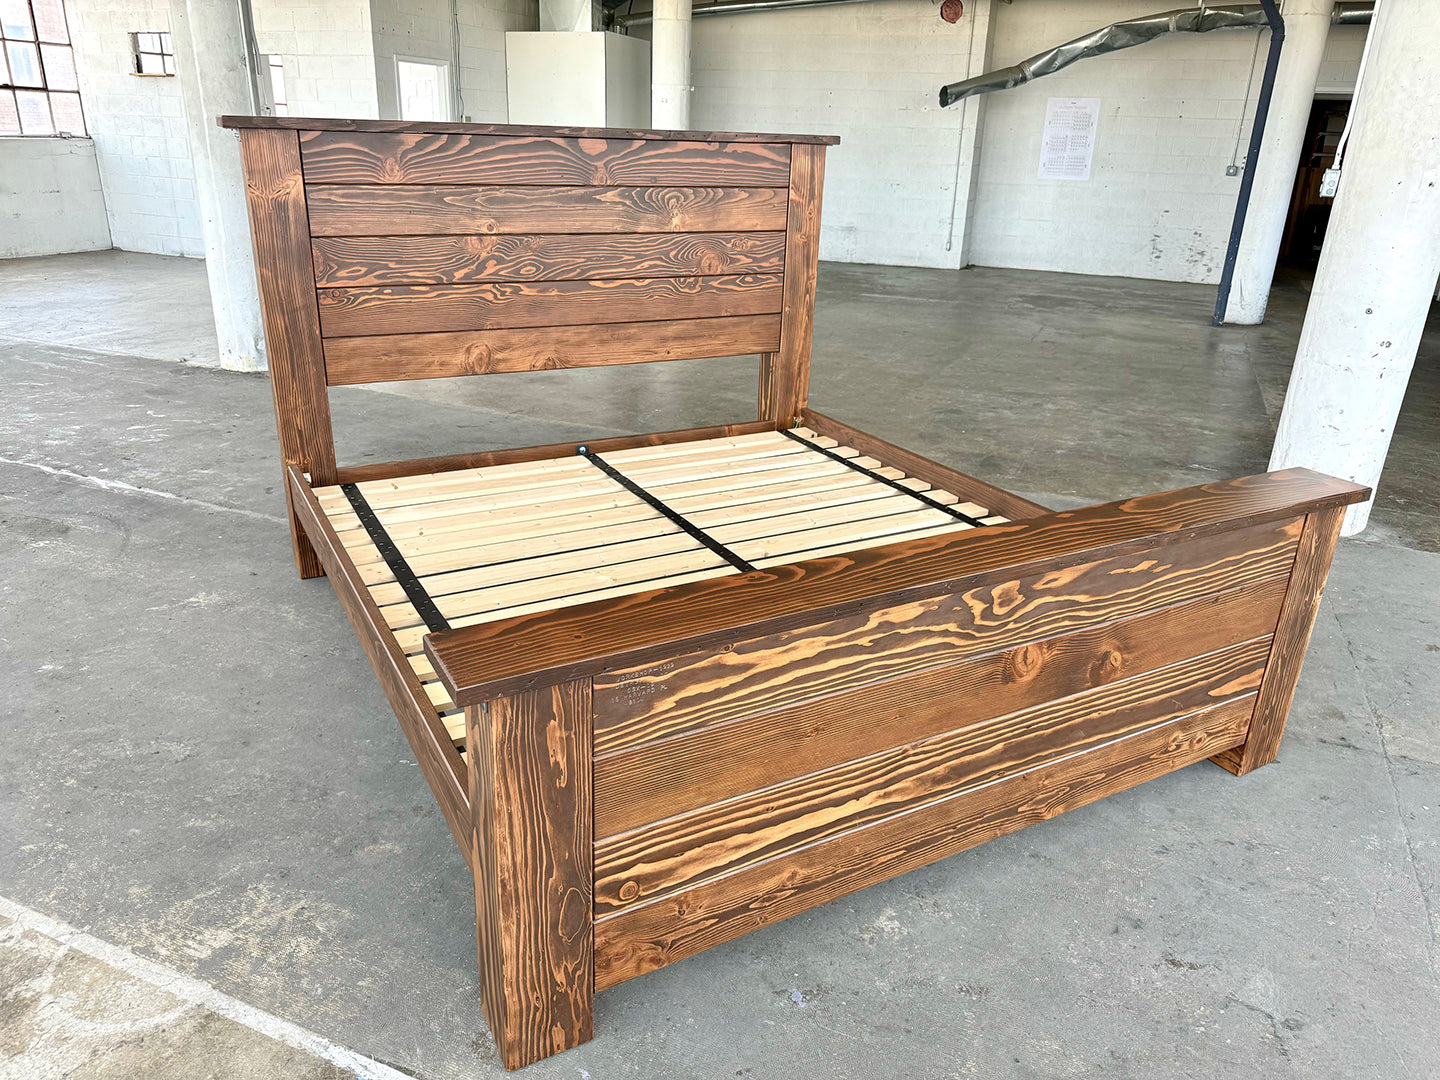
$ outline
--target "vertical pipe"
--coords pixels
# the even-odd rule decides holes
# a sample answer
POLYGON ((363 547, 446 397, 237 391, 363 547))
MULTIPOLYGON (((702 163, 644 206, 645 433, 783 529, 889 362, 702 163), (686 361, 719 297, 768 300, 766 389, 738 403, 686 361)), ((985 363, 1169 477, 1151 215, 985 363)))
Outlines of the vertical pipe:
POLYGON ((1257 167, 1266 123, 1285 34, 1285 27, 1274 0, 1259 0, 1270 25, 1272 35, 1246 159, 1246 165, 1237 199, 1236 207, 1213 319, 1213 325, 1221 325, 1228 305, 1236 263, 1257 167))
POLYGON ((691 0, 655 0, 652 27, 652 128, 664 130, 688 130, 690 126, 691 24, 691 0))

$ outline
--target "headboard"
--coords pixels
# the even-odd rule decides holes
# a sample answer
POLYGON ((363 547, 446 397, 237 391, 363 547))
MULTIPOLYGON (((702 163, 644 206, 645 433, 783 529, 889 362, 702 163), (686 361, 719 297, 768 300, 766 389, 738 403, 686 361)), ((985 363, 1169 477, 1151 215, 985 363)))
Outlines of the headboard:
POLYGON ((531 127, 225 116, 220 125, 238 129, 283 460, 309 473, 317 486, 337 481, 327 387, 345 384, 760 353, 760 419, 787 425, 806 403, 825 151, 834 137, 531 127))

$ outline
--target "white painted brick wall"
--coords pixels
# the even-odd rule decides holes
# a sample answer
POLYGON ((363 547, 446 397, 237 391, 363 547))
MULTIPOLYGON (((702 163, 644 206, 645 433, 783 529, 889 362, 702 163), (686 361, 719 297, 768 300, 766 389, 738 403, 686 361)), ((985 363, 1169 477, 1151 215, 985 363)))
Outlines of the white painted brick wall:
POLYGON ((960 110, 940 110, 936 98, 940 85, 965 76, 971 30, 970 15, 954 26, 941 20, 933 0, 884 0, 874 3, 698 19, 693 22, 692 80, 695 86, 691 117, 693 128, 839 134, 843 142, 828 154, 820 257, 829 260, 928 266, 954 266, 954 254, 944 251, 953 199, 960 110))
POLYGON ((0 258, 6 258, 105 249, 111 246, 106 210, 93 140, 79 138, 0 138, 0 258))
MULTIPOLYGON (((538 6, 535 0, 461 0, 457 7, 459 27, 460 79, 464 119, 480 123, 504 123, 507 115, 504 40, 506 30, 534 30, 538 24, 538 6)), ((372 14, 374 30, 375 71, 381 114, 384 118, 399 119, 395 57, 404 56, 454 63, 450 19, 451 6, 448 0, 374 0, 372 14)))
POLYGON ((258 50, 264 54, 279 54, 282 58, 288 110, 291 116, 331 117, 362 119, 379 117, 370 0, 311 0, 297 5, 280 0, 252 0, 258 50))
POLYGON ((66 0, 87 124, 94 141, 113 245, 128 250, 202 257, 203 249, 191 158, 178 78, 134 76, 130 32, 169 30, 169 0, 66 0))
POLYGON ((1320 70, 1317 79, 1317 93, 1347 95, 1353 93, 1360 60, 1369 28, 1362 26, 1338 26, 1330 28, 1320 70))

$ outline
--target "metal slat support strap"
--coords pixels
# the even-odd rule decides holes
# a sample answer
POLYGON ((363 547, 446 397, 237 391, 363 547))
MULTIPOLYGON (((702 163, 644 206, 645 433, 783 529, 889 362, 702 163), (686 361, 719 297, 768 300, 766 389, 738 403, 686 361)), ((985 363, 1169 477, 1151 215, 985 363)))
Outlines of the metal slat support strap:
POLYGON ((577 446, 577 453, 631 493, 645 502, 675 524, 691 537, 744 573, 752 572, 756 568, 720 542, 709 535, 648 491, 624 475, 608 462, 590 452, 588 446, 577 446))
POLYGON ((787 429, 782 429, 780 433, 808 448, 829 457, 874 480, 906 494, 930 507, 944 512, 973 526, 981 527, 982 521, 964 513, 952 506, 940 502, 863 466, 852 460, 823 447, 817 445, 787 429))
POLYGON ((354 483, 340 485, 355 513, 408 599, 432 633, 451 629, 450 625, 421 583, 363 495, 354 483))

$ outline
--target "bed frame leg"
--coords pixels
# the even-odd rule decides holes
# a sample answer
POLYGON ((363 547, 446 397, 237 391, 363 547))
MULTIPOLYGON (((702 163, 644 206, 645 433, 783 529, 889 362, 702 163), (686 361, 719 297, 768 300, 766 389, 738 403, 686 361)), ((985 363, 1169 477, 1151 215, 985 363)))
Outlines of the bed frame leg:
POLYGON ((593 820, 591 787, 592 723, 589 679, 510 696, 466 709, 470 791, 474 822, 476 906, 483 1009, 505 1066, 512 1070, 588 1041, 593 1036, 593 820))
POLYGON ((1266 669, 1261 683, 1246 742, 1210 759, 1234 774, 1242 775, 1275 761, 1301 670, 1302 663, 1314 626, 1329 569, 1347 506, 1340 506, 1310 513, 1305 521, 1266 669))

